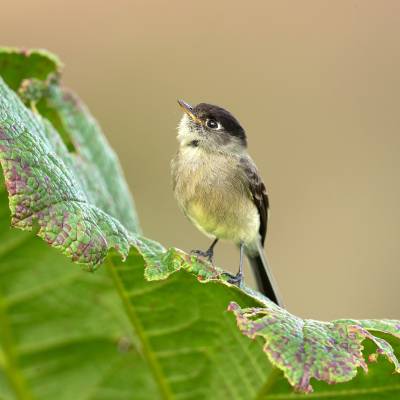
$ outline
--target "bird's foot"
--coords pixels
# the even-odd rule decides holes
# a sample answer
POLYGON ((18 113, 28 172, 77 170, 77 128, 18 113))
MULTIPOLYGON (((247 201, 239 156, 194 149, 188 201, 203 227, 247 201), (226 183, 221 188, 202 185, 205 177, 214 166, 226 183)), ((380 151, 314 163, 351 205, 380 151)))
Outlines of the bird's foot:
POLYGON ((239 287, 241 287, 243 282, 243 276, 240 272, 235 275, 231 274, 227 272, 225 272, 222 274, 228 276, 228 283, 236 285, 239 287))
POLYGON ((213 252, 214 251, 206 250, 208 251, 196 250, 192 250, 190 253, 190 254, 207 259, 207 261, 214 265, 213 252))

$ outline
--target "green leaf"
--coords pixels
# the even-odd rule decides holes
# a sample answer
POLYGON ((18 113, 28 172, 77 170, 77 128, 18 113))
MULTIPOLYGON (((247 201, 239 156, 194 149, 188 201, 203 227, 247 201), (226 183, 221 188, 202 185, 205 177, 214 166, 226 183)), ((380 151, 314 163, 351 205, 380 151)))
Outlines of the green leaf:
POLYGON ((266 303, 264 307, 242 309, 237 303, 232 302, 228 309, 235 314, 239 328, 244 334, 253 339, 258 336, 263 337, 266 343, 264 349, 271 362, 283 371, 290 384, 300 391, 311 392, 310 378, 313 378, 331 383, 347 382, 357 376, 357 368, 361 367, 368 372, 367 364, 362 353, 363 347, 362 343, 366 338, 374 342, 378 352, 370 354, 369 361, 376 361, 378 354, 383 355, 394 364, 396 373, 400 373, 400 365, 394 353, 392 346, 384 339, 374 336, 371 332, 376 331, 393 335, 400 338, 400 321, 392 320, 340 320, 329 322, 301 319, 274 305, 266 303))
POLYGON ((117 249, 123 257, 127 256, 132 239, 125 226, 135 231, 137 224, 126 186, 121 176, 115 155, 109 149, 94 120, 73 96, 68 96, 55 86, 50 89, 51 94, 50 101, 58 102, 58 114, 71 134, 71 139, 81 151, 75 154, 69 152, 50 122, 25 107, 15 93, 10 90, 0 77, 0 122, 1 162, 9 195, 13 226, 23 229, 31 229, 35 222, 39 225, 38 235, 76 261, 94 266, 102 262, 110 247, 117 249), (124 224, 120 222, 115 217, 119 217, 124 224))
POLYGON ((53 54, 44 50, 22 50, 14 48, 0 48, 0 69, 2 77, 9 87, 15 91, 19 89, 23 80, 29 78, 29 79, 33 78, 44 81, 52 74, 58 74, 62 67, 60 60, 53 54))
MULTIPOLYGON (((128 398, 137 392, 137 398, 157 398, 158 392, 147 366, 135 347, 129 324, 119 304, 119 300, 107 274, 103 271, 91 275, 75 267, 54 249, 47 247, 32 235, 7 229, 4 217, 1 222, 2 237, 10 244, 2 247, 0 265, 0 399, 101 399, 128 398)), ((7 209, 2 207, 2 217, 7 209)), ((2 195, 2 206, 6 205, 2 195)))
POLYGON ((143 277, 144 259, 133 249, 124 264, 116 253, 108 259, 107 266, 91 274, 76 267, 56 251, 35 238, 33 234, 8 229, 6 222, 8 218, 5 192, 1 192, 1 237, 5 241, 0 254, 0 389, 0 399, 8 399, 110 399, 205 398, 210 398, 210 393, 219 394, 220 398, 245 398, 247 394, 255 394, 271 368, 259 345, 242 336, 236 328, 234 318, 226 312, 226 305, 232 298, 251 307, 257 304, 239 291, 217 284, 201 285, 194 276, 184 271, 178 272, 168 280, 148 283, 143 277))
MULTIPOLYGON (((400 349, 398 343, 394 343, 394 353, 389 344, 391 338, 372 336, 371 329, 399 336, 398 321, 337 321, 326 323, 299 319, 247 288, 239 289, 228 284, 221 271, 176 249, 165 250, 160 244, 140 236, 134 206, 115 155, 109 147, 98 125, 82 102, 71 92, 59 86, 59 62, 42 52, 7 51, 0 52, 0 82, 0 157, 9 198, 12 226, 29 232, 9 230, 6 190, 0 193, 0 399, 176 399, 237 399, 290 398, 296 396, 279 370, 271 365, 277 365, 298 390, 310 391, 309 379, 316 378, 332 383, 349 380, 356 375, 358 366, 365 366, 361 343, 366 337, 399 368, 394 354, 400 349), (92 269, 104 262, 104 267, 91 274, 74 265, 57 250, 92 269), (35 238, 37 233, 50 247, 35 238), (227 309, 229 302, 237 320, 227 309)), ((384 395, 394 399, 399 388, 399 376, 390 374, 384 361, 380 360, 367 375, 360 374, 349 383, 331 386, 323 382, 315 382, 315 395, 353 397, 384 395)))

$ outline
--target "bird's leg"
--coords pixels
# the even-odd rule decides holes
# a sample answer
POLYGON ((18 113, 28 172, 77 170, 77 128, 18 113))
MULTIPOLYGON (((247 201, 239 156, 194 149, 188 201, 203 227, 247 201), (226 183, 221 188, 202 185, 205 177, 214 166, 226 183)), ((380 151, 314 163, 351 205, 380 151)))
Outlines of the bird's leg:
POLYGON ((190 253, 195 255, 198 256, 206 258, 212 265, 213 263, 214 248, 217 243, 219 239, 217 237, 212 243, 210 247, 209 247, 207 251, 196 250, 192 250, 190 253))
POLYGON ((229 276, 228 282, 232 284, 236 284, 240 287, 241 287, 243 280, 243 271, 244 251, 244 244, 240 242, 240 255, 239 270, 237 274, 233 275, 229 273, 224 273, 229 276))

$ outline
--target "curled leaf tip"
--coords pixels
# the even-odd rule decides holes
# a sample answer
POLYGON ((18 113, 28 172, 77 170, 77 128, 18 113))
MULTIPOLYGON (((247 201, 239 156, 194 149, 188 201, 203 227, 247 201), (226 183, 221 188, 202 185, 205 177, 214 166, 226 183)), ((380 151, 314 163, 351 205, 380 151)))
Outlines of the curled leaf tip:
POLYGON ((290 384, 299 391, 304 392, 313 391, 310 382, 312 378, 330 383, 330 384, 349 381, 356 376, 358 367, 368 370, 362 351, 363 347, 362 342, 366 339, 373 341, 377 347, 376 353, 369 357, 370 362, 377 360, 378 354, 386 357, 395 367, 395 372, 400 372, 399 363, 390 344, 383 339, 374 335, 369 331, 378 331, 396 336, 400 334, 398 327, 398 321, 384 320, 341 320, 329 322, 323 322, 298 318, 279 308, 248 308, 242 309, 237 303, 231 302, 227 309, 234 313, 238 327, 243 334, 253 339, 258 336, 262 337, 265 341, 264 350, 271 362, 283 371, 290 384))

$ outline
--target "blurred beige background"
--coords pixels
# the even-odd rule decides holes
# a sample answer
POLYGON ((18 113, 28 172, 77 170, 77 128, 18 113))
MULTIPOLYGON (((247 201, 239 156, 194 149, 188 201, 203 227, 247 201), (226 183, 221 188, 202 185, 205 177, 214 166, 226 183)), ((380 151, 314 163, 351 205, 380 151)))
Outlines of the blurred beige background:
MULTIPOLYGON (((168 246, 174 245, 187 250, 207 247, 208 241, 179 213, 170 188, 169 161, 176 149, 175 128, 180 117, 176 97, 194 103, 204 101, 225 106, 238 117, 248 132, 250 150, 260 169, 270 192, 272 211, 267 247, 269 257, 289 310, 302 316, 325 319, 344 317, 400 317, 400 109, 400 1, 384 1, 266 1, 240 2, 207 0, 197 1, 27 1, 2 2, 1 43, 5 45, 46 48, 58 54, 66 65, 64 82, 77 91, 89 105, 119 155, 135 199, 145 234, 168 246)), ((218 246, 217 262, 236 271, 239 256, 233 245, 218 246)))

